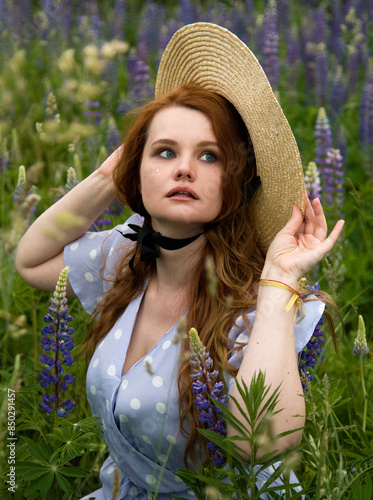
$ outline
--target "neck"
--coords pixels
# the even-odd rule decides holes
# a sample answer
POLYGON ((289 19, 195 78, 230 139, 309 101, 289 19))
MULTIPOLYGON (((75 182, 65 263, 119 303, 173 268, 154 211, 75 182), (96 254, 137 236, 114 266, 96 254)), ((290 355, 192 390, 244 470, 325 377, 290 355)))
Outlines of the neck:
POLYGON ((166 288, 172 290, 183 290, 188 291, 191 277, 195 272, 200 260, 206 241, 205 235, 201 235, 198 239, 183 248, 176 250, 167 250, 158 247, 161 256, 156 261, 156 271, 153 279, 157 282, 159 287, 166 288))

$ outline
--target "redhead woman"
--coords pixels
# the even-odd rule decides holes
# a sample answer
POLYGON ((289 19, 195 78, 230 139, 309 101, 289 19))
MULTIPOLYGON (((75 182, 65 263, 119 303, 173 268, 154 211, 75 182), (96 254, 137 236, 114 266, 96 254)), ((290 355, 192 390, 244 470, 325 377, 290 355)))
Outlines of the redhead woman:
MULTIPOLYGON (((102 488, 86 498, 112 499, 114 469, 120 469, 120 500, 147 499, 161 476, 158 499, 195 497, 174 473, 178 468, 198 466, 206 460, 206 449, 197 431, 198 417, 191 386, 187 341, 174 342, 181 320, 187 329, 195 326, 218 371, 223 374, 228 393, 238 398, 236 379, 249 385, 254 374, 262 370, 273 389, 281 383, 279 411, 272 420, 275 434, 304 427, 305 409, 296 356, 307 343, 324 310, 323 302, 316 300, 305 303, 302 315, 289 305, 299 280, 331 250, 342 230, 343 221, 339 221, 329 235, 320 200, 310 203, 305 194, 301 162, 295 139, 260 65, 248 48, 229 31, 209 23, 197 23, 178 30, 166 49, 159 68, 155 100, 138 110, 123 145, 94 172, 36 220, 19 243, 16 260, 17 270, 26 281, 37 288, 53 291, 61 269, 69 265, 68 295, 79 298, 84 308, 98 319, 85 343, 91 359, 87 374, 87 394, 93 413, 101 419, 104 438, 110 453, 101 470, 102 488), (95 233, 86 231, 116 196, 134 212, 130 219, 112 230, 95 233), (56 215, 67 210, 85 222, 78 227, 63 229, 56 226, 56 215), (213 261, 217 278, 216 308, 207 289, 206 258, 213 261), (58 228, 59 240, 48 238, 45 228, 58 228)), ((281 451, 299 444, 301 429, 275 442, 276 450, 281 451)), ((251 451, 243 441, 243 455, 249 457, 251 451)), ((233 404, 229 408, 239 419, 243 418, 233 404)))

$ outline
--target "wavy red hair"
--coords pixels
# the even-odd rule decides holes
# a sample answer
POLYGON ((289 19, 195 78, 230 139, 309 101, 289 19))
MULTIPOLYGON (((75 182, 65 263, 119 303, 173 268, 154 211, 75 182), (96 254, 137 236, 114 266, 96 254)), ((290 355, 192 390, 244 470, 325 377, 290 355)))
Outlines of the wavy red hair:
MULTIPOLYGON (((177 106, 195 109, 205 114, 210 120, 222 153, 225 167, 222 182, 222 209, 215 221, 223 221, 205 234, 207 242, 202 252, 196 269, 188 285, 188 313, 186 319, 186 332, 192 327, 196 328, 214 363, 215 368, 235 374, 228 362, 227 336, 237 317, 245 309, 256 304, 256 297, 253 291, 253 284, 260 276, 265 259, 257 246, 257 235, 250 216, 250 202, 243 198, 246 186, 256 174, 255 156, 247 129, 236 109, 224 98, 195 85, 183 85, 158 98, 138 110, 125 138, 121 157, 114 171, 113 178, 119 200, 150 221, 150 216, 143 205, 140 190, 140 169, 142 154, 147 138, 150 125, 157 112, 168 107, 177 106), (212 259, 218 283, 214 297, 209 293, 205 265, 208 256, 212 259)), ((135 252, 132 248, 121 260, 113 284, 98 308, 100 315, 86 343, 88 352, 92 353, 97 344, 109 331, 131 301, 140 293, 147 277, 155 271, 155 264, 141 262, 137 254, 135 261, 135 275, 128 269, 128 262, 135 252)), ((181 355, 178 380, 181 429, 189 438, 184 458, 187 467, 190 460, 195 463, 198 456, 205 456, 205 442, 196 429, 201 427, 191 388, 189 359, 181 355)), ((181 353, 189 352, 188 338, 184 338, 181 353)))

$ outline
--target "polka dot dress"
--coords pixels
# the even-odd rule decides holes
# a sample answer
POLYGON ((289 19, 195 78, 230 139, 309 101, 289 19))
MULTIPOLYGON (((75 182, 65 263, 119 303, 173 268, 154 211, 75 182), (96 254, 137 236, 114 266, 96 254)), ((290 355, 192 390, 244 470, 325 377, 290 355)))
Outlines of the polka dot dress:
MULTIPOLYGON (((195 496, 175 474, 176 470, 184 467, 183 456, 187 440, 180 431, 177 379, 180 342, 174 342, 177 332, 177 323, 170 329, 144 358, 139 360, 129 371, 122 376, 122 368, 141 301, 144 294, 145 289, 129 305, 112 329, 97 347, 89 365, 86 384, 87 396, 93 412, 101 420, 103 436, 111 453, 102 466, 100 473, 102 488, 84 498, 112 499, 114 471, 118 468, 120 475, 119 500, 139 499, 144 500, 157 488, 159 500, 171 499, 172 495, 194 500, 195 496)), ((110 284, 99 276, 105 260, 106 265, 102 275, 106 278, 113 275, 120 258, 132 243, 122 237, 118 231, 112 230, 95 233, 88 233, 65 247, 64 254, 65 264, 70 266, 69 278, 74 291, 87 311, 91 314, 110 284)), ((308 302, 305 320, 295 326, 296 347, 297 353, 306 345, 322 312, 319 302, 308 302)), ((241 316, 230 333, 230 339, 246 343, 250 340, 241 316)), ((129 231, 127 223, 142 225, 142 218, 135 214, 127 222, 117 228, 123 232, 129 231)), ((239 367, 244 351, 233 355, 230 361, 233 366, 239 367)), ((251 326, 255 317, 255 311, 248 311, 247 317, 251 326)), ((235 381, 227 376, 227 384, 230 389, 235 381)))

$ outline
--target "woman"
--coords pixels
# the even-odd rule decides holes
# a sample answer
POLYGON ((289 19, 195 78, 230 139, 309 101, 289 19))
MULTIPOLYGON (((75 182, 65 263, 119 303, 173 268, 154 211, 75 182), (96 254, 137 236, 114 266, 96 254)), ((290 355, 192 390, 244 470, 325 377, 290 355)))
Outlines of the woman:
MULTIPOLYGON (((324 309, 320 301, 305 303, 305 317, 294 326, 294 307, 287 307, 300 278, 330 251, 342 230, 343 221, 339 221, 329 236, 321 204, 305 200, 302 169, 296 144, 285 118, 255 57, 234 35, 219 27, 204 22, 179 29, 166 49, 158 74, 155 100, 140 110, 124 143, 102 166, 38 218, 19 244, 16 267, 27 282, 41 289, 53 290, 62 267, 70 265, 68 295, 78 297, 87 311, 98 315, 98 321, 87 340, 88 350, 93 353, 87 375, 87 394, 94 414, 99 415, 110 454, 100 472, 103 488, 89 496, 99 499, 112 498, 114 468, 120 471, 120 499, 147 498, 162 475, 158 498, 193 497, 173 473, 180 467, 198 465, 206 459, 204 444, 197 433, 198 417, 191 388, 189 360, 181 355, 189 349, 186 341, 177 337, 181 317, 185 328, 196 327, 218 370, 225 375, 229 393, 240 399, 233 374, 248 385, 255 372, 262 371, 273 388, 282 383, 278 408, 284 409, 272 419, 275 434, 303 427, 305 410, 296 356, 308 341, 324 309), (85 232, 116 196, 136 213, 116 230, 97 233, 85 232), (54 218, 66 209, 84 221, 79 227, 60 229, 54 218), (207 256, 214 261, 217 279, 216 298, 208 294, 205 264, 207 256), (52 240, 46 236, 45 228, 58 229, 59 240, 52 240)), ((298 431, 276 442, 274 448, 280 451, 298 444, 302 431, 298 431)), ((244 443, 242 454, 248 458, 251 451, 244 443)), ((230 410, 241 418, 233 404, 230 410)))

